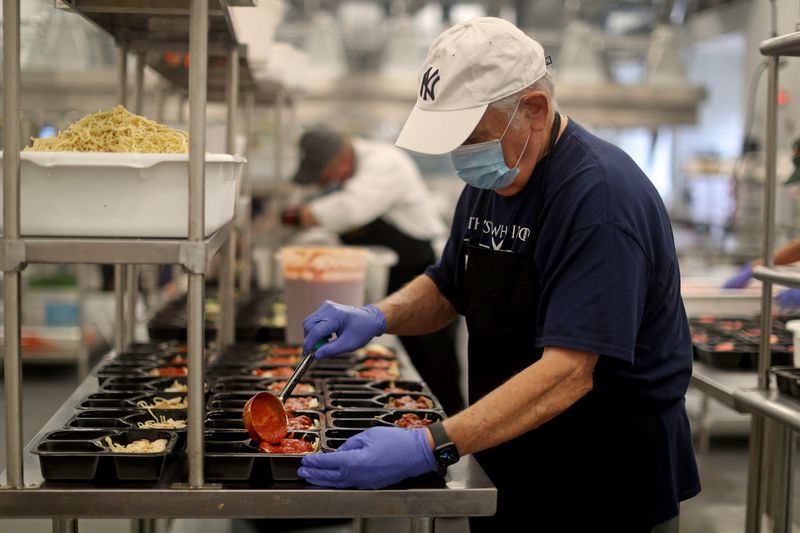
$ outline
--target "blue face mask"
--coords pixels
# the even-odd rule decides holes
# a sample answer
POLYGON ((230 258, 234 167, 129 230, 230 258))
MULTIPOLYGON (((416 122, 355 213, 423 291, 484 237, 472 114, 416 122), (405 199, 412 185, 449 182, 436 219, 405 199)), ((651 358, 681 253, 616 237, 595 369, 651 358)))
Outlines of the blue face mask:
POLYGON ((508 168, 503 155, 501 142, 512 123, 519 105, 519 100, 509 122, 500 138, 490 141, 461 146, 455 149, 450 155, 458 176, 468 184, 479 189, 496 190, 505 188, 511 185, 519 173, 518 165, 527 147, 531 133, 529 133, 518 160, 513 168, 508 168))

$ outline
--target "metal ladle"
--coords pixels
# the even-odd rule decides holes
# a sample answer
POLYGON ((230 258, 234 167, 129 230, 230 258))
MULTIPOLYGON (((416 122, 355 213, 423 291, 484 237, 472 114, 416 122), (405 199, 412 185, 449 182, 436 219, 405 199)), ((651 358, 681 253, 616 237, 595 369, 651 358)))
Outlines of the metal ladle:
POLYGON ((271 444, 278 444, 286 435, 288 431, 288 417, 284 402, 291 394, 299 381, 313 362, 317 350, 326 343, 328 339, 324 339, 317 342, 311 350, 304 357, 289 379, 281 392, 277 396, 270 392, 259 392, 247 401, 244 407, 243 414, 244 425, 252 439, 267 442, 271 444))

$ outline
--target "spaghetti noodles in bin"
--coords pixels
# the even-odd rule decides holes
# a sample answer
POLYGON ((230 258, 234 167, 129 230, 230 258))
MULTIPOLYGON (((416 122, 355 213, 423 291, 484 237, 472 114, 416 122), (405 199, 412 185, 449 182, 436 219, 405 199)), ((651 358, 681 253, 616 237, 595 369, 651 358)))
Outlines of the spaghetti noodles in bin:
POLYGON ((33 138, 31 146, 26 147, 23 151, 54 152, 65 152, 69 151, 86 152, 161 153, 189 153, 188 133, 156 122, 131 112, 121 105, 117 105, 113 109, 90 114, 85 116, 62 131, 57 136, 46 138, 33 138))

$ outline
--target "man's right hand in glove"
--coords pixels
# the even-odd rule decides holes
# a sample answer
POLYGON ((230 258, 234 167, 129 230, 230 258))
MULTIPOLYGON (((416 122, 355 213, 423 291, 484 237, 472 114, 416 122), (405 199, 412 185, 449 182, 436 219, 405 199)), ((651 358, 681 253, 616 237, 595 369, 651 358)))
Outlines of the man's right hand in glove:
POLYGON ((326 299, 318 310, 304 320, 304 329, 305 339, 303 347, 304 353, 308 353, 319 340, 330 338, 331 334, 336 333, 336 338, 319 348, 316 353, 316 358, 319 359, 343 353, 351 352, 367 344, 375 337, 383 334, 387 327, 385 316, 378 308, 372 305, 367 305, 360 308, 338 304, 326 299))
POLYGON ((753 271, 751 263, 746 263, 737 273, 727 280, 723 286, 723 288, 730 289, 741 289, 748 286, 752 278, 753 271))

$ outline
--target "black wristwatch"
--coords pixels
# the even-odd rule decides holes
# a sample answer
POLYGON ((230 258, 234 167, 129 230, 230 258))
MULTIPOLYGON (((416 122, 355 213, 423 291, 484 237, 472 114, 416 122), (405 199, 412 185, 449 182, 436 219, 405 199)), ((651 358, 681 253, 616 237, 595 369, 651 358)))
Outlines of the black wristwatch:
POLYGON ((460 456, 455 444, 448 436, 441 422, 436 422, 427 427, 431 433, 434 443, 434 455, 441 469, 445 469, 450 465, 459 461, 460 456))

